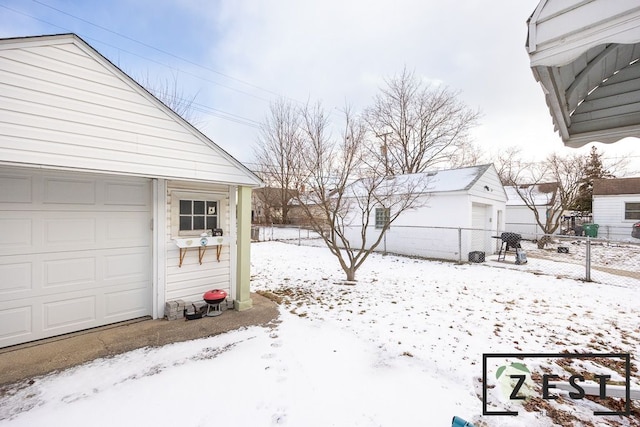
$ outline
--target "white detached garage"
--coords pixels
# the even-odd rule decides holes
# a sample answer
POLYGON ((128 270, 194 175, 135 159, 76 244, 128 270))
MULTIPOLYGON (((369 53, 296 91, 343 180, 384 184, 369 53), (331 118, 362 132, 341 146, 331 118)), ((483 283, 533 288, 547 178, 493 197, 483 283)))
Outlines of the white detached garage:
MULTIPOLYGON (((407 175, 401 175, 391 179, 400 183, 397 188, 401 189, 406 187, 406 182, 416 182, 418 186, 424 186, 424 191, 420 193, 414 208, 403 211, 387 230, 382 243, 377 250, 401 254, 459 261, 467 260, 469 251, 480 251, 492 254, 496 246, 496 239, 491 238, 504 230, 504 219, 507 197, 496 170, 492 164, 487 164, 462 168, 407 175)), ((372 242, 379 234, 385 218, 393 214, 382 207, 375 207, 371 215, 365 237, 368 242, 372 242)), ((362 243, 360 213, 358 210, 351 220, 352 226, 345 226, 345 233, 352 244, 358 245, 362 243)))
POLYGON ((250 189, 262 184, 258 177, 190 125, 77 36, 61 35, 0 40, 0 348, 16 344, 144 316, 162 317, 166 300, 199 300, 207 289, 218 288, 227 290, 239 310, 250 308, 249 282, 250 189), (223 230, 224 244, 198 254, 198 248, 183 250, 183 262, 174 238, 195 237, 212 228, 223 230))

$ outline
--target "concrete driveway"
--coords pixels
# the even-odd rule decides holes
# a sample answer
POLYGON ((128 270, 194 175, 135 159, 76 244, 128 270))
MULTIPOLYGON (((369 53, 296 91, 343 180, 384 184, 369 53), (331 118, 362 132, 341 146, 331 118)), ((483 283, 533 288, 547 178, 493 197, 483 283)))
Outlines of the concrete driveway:
POLYGON ((278 317, 278 306, 272 301, 258 294, 252 294, 253 305, 251 309, 241 312, 226 310, 218 317, 206 317, 192 321, 180 320, 167 321, 163 319, 151 320, 147 318, 125 322, 21 345, 0 349, 0 386, 65 369, 102 357, 107 357, 148 346, 162 346, 167 344, 212 336, 236 329, 257 325, 267 325, 278 317))

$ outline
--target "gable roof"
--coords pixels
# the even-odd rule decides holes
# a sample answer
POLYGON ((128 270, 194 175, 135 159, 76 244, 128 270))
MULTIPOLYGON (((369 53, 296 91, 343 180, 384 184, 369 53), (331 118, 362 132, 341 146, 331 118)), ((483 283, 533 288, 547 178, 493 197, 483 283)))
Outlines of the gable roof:
MULTIPOLYGON (((483 165, 472 166, 454 169, 442 170, 438 170, 420 173, 390 176, 378 187, 379 191, 400 194, 406 189, 411 192, 428 194, 437 193, 443 193, 464 192, 469 191, 484 174, 491 168, 495 169, 492 163, 483 165)), ((358 196, 366 193, 365 186, 363 180, 359 180, 350 185, 351 194, 358 196)))
POLYGON ((219 146, 159 100, 137 82, 75 34, 54 35, 0 39, 0 107, 7 112, 0 120, 0 159, 6 164, 133 175, 148 177, 209 182, 256 187, 263 185, 261 179, 219 146))
POLYGON ((640 195, 640 177, 631 177, 629 178, 605 179, 595 179, 593 185, 593 195, 614 195, 633 194, 640 195))
POLYGON ((481 165, 429 172, 424 173, 429 177, 428 193, 443 192, 464 191, 469 190, 492 165, 490 164, 481 165))
MULTIPOLYGON (((550 204, 558 187, 556 183, 539 183, 541 184, 536 184, 529 190, 532 185, 521 185, 518 187, 527 189, 528 200, 533 201, 535 206, 546 206, 550 204)), ((507 202, 507 206, 527 206, 523 199, 520 196, 514 186, 504 186, 504 188, 508 198, 507 202)))

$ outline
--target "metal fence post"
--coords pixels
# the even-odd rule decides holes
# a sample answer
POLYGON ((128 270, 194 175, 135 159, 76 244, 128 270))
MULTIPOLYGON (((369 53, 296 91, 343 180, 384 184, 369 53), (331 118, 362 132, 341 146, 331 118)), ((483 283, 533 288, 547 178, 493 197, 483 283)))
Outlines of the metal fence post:
POLYGON ((385 230, 383 236, 383 244, 384 246, 383 251, 383 255, 387 255, 387 249, 386 234, 388 230, 385 230))
POLYGON ((586 238, 586 256, 585 263, 586 275, 585 280, 588 282, 592 281, 591 280, 590 268, 591 260, 591 243, 590 238, 588 235, 586 238))
POLYGON ((299 225, 298 227, 298 246, 302 245, 301 244, 301 229, 299 225))
POLYGON ((459 257, 459 263, 462 263, 462 230, 459 226, 458 231, 458 239, 459 257))

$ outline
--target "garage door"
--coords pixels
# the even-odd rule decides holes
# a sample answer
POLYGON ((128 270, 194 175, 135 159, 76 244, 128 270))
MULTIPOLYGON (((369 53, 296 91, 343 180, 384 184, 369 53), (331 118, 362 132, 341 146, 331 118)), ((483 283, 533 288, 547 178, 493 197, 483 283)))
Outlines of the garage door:
POLYGON ((37 172, 15 169, 0 168, 0 348, 35 340, 152 314, 151 184, 149 180, 65 173, 37 172))
POLYGON ((474 229, 472 232, 471 249, 475 251, 487 251, 486 246, 490 232, 485 230, 487 227, 487 205, 475 203, 472 203, 472 228, 474 229))

